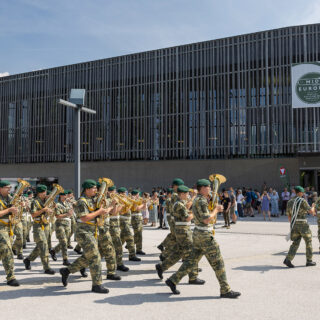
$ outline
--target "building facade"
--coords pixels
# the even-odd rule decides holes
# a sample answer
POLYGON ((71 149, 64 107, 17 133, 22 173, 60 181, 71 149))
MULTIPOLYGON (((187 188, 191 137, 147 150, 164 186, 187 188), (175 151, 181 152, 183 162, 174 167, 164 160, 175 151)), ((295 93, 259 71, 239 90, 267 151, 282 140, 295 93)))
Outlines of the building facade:
POLYGON ((59 98, 68 99, 71 88, 86 88, 86 104, 97 111, 96 116, 83 114, 81 124, 82 134, 81 157, 84 162, 84 177, 91 175, 95 178, 101 175, 111 176, 122 184, 139 185, 148 188, 154 185, 167 185, 175 174, 185 176, 189 184, 199 177, 206 177, 215 170, 221 170, 234 186, 251 185, 258 188, 264 182, 281 185, 282 181, 279 177, 279 168, 285 165, 292 184, 300 182, 318 187, 320 140, 320 108, 291 109, 291 65, 295 63, 320 61, 320 23, 279 29, 174 47, 9 76, 0 79, 0 176, 30 176, 30 170, 42 177, 49 176, 56 177, 63 183, 72 185, 71 164, 73 160, 72 134, 73 130, 72 111, 56 103, 59 98), (127 168, 132 168, 124 177, 127 168))

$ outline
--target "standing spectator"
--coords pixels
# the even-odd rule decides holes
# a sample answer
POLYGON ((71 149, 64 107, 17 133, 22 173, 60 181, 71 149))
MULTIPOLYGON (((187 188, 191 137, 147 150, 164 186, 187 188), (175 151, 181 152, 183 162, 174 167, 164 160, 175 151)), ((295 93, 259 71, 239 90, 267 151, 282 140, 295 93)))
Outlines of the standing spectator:
POLYGON ((144 225, 147 225, 149 218, 149 211, 148 209, 150 205, 150 194, 148 193, 143 193, 143 200, 146 201, 146 205, 145 209, 142 210, 143 222, 144 225))
POLYGON ((231 201, 229 196, 228 191, 225 190, 223 193, 221 204, 223 205, 224 211, 223 209, 223 214, 225 222, 224 228, 225 227, 228 229, 230 229, 230 213, 231 201))
POLYGON ((255 189, 255 194, 257 198, 256 201, 256 208, 259 215, 261 212, 261 199, 260 201, 261 196, 259 192, 256 190, 255 189))
POLYGON ((229 195, 231 203, 230 210, 230 217, 232 221, 231 224, 235 224, 237 220, 237 216, 236 213, 237 209, 236 196, 234 191, 232 187, 230 187, 229 190, 229 195))
POLYGON ((275 189, 273 191, 270 197, 271 205, 271 216, 274 217, 279 217, 279 196, 275 189))
POLYGON ((262 212, 265 222, 266 220, 266 213, 268 214, 269 220, 270 221, 271 221, 270 212, 270 198, 267 192, 268 191, 264 191, 261 197, 262 208, 262 212))
POLYGON ((310 206, 312 205, 312 193, 313 193, 310 189, 310 187, 306 187, 305 192, 305 196, 307 201, 310 206))
POLYGON ((240 218, 244 217, 243 210, 243 203, 245 200, 241 189, 238 189, 237 192, 236 200, 237 202, 237 210, 240 218))
POLYGON ((159 225, 158 229, 159 229, 163 228, 164 212, 164 208, 165 198, 162 192, 160 192, 159 201, 159 210, 158 214, 159 218, 159 225))
POLYGON ((158 207, 159 203, 158 194, 155 190, 154 192, 153 190, 151 200, 151 205, 149 209, 149 220, 151 223, 150 227, 155 227, 157 222, 158 216, 158 207))
POLYGON ((317 192, 315 190, 313 186, 312 191, 312 203, 316 203, 318 196, 317 192))
POLYGON ((288 201, 290 200, 290 193, 289 193, 287 188, 284 188, 284 190, 281 194, 282 203, 281 208, 281 215, 284 215, 286 211, 288 201))
POLYGON ((246 197, 245 210, 245 215, 247 216, 254 217, 254 212, 252 207, 253 195, 252 188, 246 190, 246 192, 245 199, 246 197))
POLYGON ((294 198, 296 195, 296 193, 294 189, 291 189, 291 192, 290 199, 294 198))

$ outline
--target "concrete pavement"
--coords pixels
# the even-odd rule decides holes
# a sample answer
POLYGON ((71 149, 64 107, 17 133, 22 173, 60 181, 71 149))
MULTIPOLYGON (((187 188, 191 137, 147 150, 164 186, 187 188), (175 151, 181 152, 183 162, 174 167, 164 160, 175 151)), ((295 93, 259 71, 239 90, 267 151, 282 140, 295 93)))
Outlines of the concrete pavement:
MULTIPOLYGON (((31 271, 25 270, 22 262, 16 259, 15 263, 17 279, 22 283, 20 287, 12 288, 5 285, 5 277, 2 265, 0 265, 0 296, 1 318, 6 320, 17 319, 119 319, 279 319, 319 319, 320 260, 318 252, 317 227, 313 218, 309 219, 312 224, 314 259, 319 265, 315 267, 305 267, 305 246, 302 240, 299 252, 293 262, 297 268, 289 269, 282 264, 290 243, 284 239, 290 228, 285 216, 267 223, 262 220, 262 216, 241 220, 229 230, 221 229, 222 221, 218 221, 216 236, 225 261, 228 279, 233 290, 241 291, 242 295, 238 300, 220 299, 218 283, 212 270, 205 258, 199 263, 203 270, 199 277, 206 280, 205 286, 187 285, 188 277, 184 278, 178 287, 181 292, 179 296, 171 295, 168 287, 158 279, 154 266, 158 261, 159 252, 156 247, 166 235, 167 231, 153 229, 146 227, 144 231, 144 249, 147 253, 141 263, 127 262, 127 254, 125 254, 125 263, 131 268, 129 273, 118 272, 122 275, 122 281, 113 282, 104 280, 104 284, 110 289, 110 294, 104 295, 91 293, 91 280, 80 278, 80 274, 72 275, 68 287, 63 288, 59 274, 52 276, 43 274, 40 258, 33 262, 31 271)), ((58 254, 58 261, 50 264, 57 271, 61 267, 62 259, 58 254)), ((179 264, 164 274, 164 280, 178 268, 179 264)), ((77 256, 71 249, 70 260, 74 260, 77 256)), ((29 245, 25 255, 29 253, 33 246, 29 245)), ((103 261, 104 279, 106 266, 103 261)))

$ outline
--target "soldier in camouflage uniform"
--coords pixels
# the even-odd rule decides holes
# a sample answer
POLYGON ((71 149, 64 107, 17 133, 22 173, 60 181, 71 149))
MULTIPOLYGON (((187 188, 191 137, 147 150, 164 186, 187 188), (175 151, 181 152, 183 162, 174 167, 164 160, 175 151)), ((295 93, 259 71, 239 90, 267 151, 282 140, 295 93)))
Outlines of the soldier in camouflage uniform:
MULTIPOLYGON (((26 234, 26 238, 25 236, 26 242, 31 242, 30 239, 30 234, 33 224, 33 219, 31 213, 30 214, 31 208, 31 204, 33 200, 33 192, 31 191, 29 191, 27 192, 28 196, 27 206, 26 210, 27 212, 26 218, 27 216, 26 234)), ((24 231, 25 233, 25 230, 24 231)))
POLYGON ((71 216, 73 215, 73 211, 67 203, 66 200, 67 195, 65 191, 59 194, 59 200, 56 205, 55 210, 56 221, 55 224, 56 236, 59 242, 54 249, 52 249, 50 253, 53 259, 56 260, 56 255, 61 249, 63 260, 63 265, 68 266, 71 264, 68 260, 68 252, 67 254, 68 242, 69 236, 71 232, 71 216))
POLYGON ((308 213, 315 215, 315 204, 310 207, 307 201, 303 197, 304 193, 304 189, 300 186, 295 187, 296 196, 289 200, 287 206, 286 214, 288 215, 288 219, 290 223, 290 237, 293 242, 290 247, 289 251, 283 263, 289 267, 289 268, 293 268, 294 266, 292 262, 299 247, 302 237, 306 244, 306 266, 316 266, 316 263, 312 261, 313 252, 312 249, 312 234, 310 229, 306 218, 308 213))
POLYGON ((75 211, 77 220, 76 237, 76 241, 80 244, 83 249, 83 253, 81 257, 77 258, 71 265, 66 268, 61 268, 60 273, 62 276, 62 284, 67 287, 69 274, 80 271, 89 266, 92 280, 92 292, 101 293, 108 293, 109 289, 102 287, 101 262, 101 258, 99 253, 97 237, 98 237, 98 229, 96 219, 99 215, 103 215, 108 214, 109 210, 102 208, 96 210, 95 196, 97 192, 96 181, 89 179, 82 184, 83 191, 83 195, 77 202, 75 206, 75 211))
MULTIPOLYGON (((69 235, 68 242, 68 249, 73 249, 73 247, 71 244, 71 238, 73 234, 74 236, 76 229, 76 221, 75 217, 74 212, 73 213, 70 217, 71 221, 71 231, 69 235)), ((68 190, 66 191, 67 197, 67 204, 73 211, 73 205, 76 201, 75 202, 74 196, 72 190, 68 190)), ((81 254, 81 248, 78 247, 77 250, 74 250, 79 254, 81 254)))
MULTIPOLYGON (((135 206, 132 208, 131 215, 131 223, 133 228, 134 234, 134 241, 136 248, 136 254, 141 255, 145 255, 145 252, 142 251, 142 244, 143 220, 141 210, 144 210, 146 207, 146 203, 139 206, 135 206)), ((134 190, 131 192, 132 198, 133 200, 138 201, 140 200, 139 194, 139 190, 134 190)))
POLYGON ((49 223, 42 222, 42 216, 52 211, 53 210, 44 206, 47 193, 47 186, 39 184, 36 189, 37 196, 33 201, 31 205, 31 213, 34 220, 33 231, 33 235, 36 246, 33 250, 28 257, 23 260, 26 270, 31 270, 31 262, 35 260, 39 255, 46 274, 50 274, 51 275, 55 274, 54 270, 50 268, 49 261, 48 239, 49 235, 50 228, 49 223))
POLYGON ((10 214, 14 213, 16 214, 19 210, 15 207, 9 207, 11 199, 11 197, 9 194, 11 187, 9 181, 2 180, 0 183, 0 259, 6 272, 7 284, 11 286, 20 286, 19 282, 15 279, 14 268, 14 258, 13 253, 11 247, 11 242, 10 238, 13 234, 12 228, 10 224, 9 219, 10 214))
MULTIPOLYGON (((319 242, 320 244, 320 197, 316 200, 315 207, 315 208, 317 216, 318 231, 317 233, 319 242)), ((320 246, 319 249, 320 251, 320 246)))
POLYGON ((183 180, 179 178, 175 178, 172 183, 172 195, 166 206, 167 217, 170 229, 169 239, 165 248, 163 252, 161 253, 160 258, 161 261, 164 261, 167 256, 171 254, 171 252, 176 250, 177 243, 176 239, 175 230, 175 224, 173 214, 173 206, 178 199, 177 190, 179 186, 184 185, 184 181, 183 180))
MULTIPOLYGON (((129 253, 129 260, 138 262, 142 260, 136 256, 135 246, 134 243, 134 239, 130 229, 131 219, 131 214, 130 210, 126 210, 122 212, 120 212, 120 227, 121 231, 120 235, 122 244, 126 242, 129 253)), ((122 187, 118 189, 118 193, 121 195, 125 195, 127 191, 127 189, 123 187, 122 187)))
POLYGON ((26 249, 26 245, 27 239, 29 236, 29 221, 31 220, 31 216, 29 212, 30 210, 31 200, 30 202, 28 194, 25 194, 25 199, 23 209, 22 218, 23 236, 23 249, 26 249))
POLYGON ((191 254, 183 263, 179 270, 166 280, 166 283, 174 294, 178 294, 180 293, 176 288, 176 286, 185 275, 191 272, 196 267, 203 255, 205 255, 209 263, 215 272, 215 273, 220 285, 220 297, 225 298, 235 298, 241 295, 239 292, 235 292, 231 290, 227 281, 223 258, 221 255, 219 246, 212 233, 213 227, 208 225, 215 219, 218 212, 222 212, 223 208, 221 205, 217 205, 213 212, 209 212, 208 207, 208 198, 210 191, 210 181, 203 179, 197 181, 198 194, 193 203, 192 208, 195 224, 195 228, 193 234, 193 248, 191 254))
MULTIPOLYGON (((167 270, 172 266, 178 262, 181 258, 185 260, 190 256, 192 249, 193 243, 192 236, 192 232, 190 227, 193 216, 186 207, 188 198, 189 188, 183 185, 178 187, 178 201, 174 204, 173 209, 173 216, 175 220, 175 232, 177 244, 175 246, 175 250, 171 251, 171 254, 165 259, 163 263, 156 265, 156 269, 159 277, 161 280, 163 277, 163 272, 167 270)), ((197 278, 198 272, 198 265, 195 265, 193 269, 189 272, 189 284, 194 284, 201 285, 206 282, 197 278)))
MULTIPOLYGON (((121 211, 122 207, 123 206, 119 205, 118 204, 116 212, 111 212, 110 221, 110 229, 109 229, 113 244, 115 249, 116 255, 117 270, 123 271, 124 272, 128 272, 129 268, 124 265, 123 262, 123 249, 120 235, 121 231, 120 228, 120 221, 119 212, 121 211)), ((116 188, 117 187, 113 186, 108 188, 109 198, 111 193, 116 193, 116 188)))
POLYGON ((170 204, 173 190, 172 188, 168 188, 167 191, 167 196, 165 202, 165 207, 167 219, 170 228, 170 232, 168 233, 166 237, 160 245, 156 247, 162 252, 163 252, 165 248, 172 245, 172 243, 175 243, 175 238, 174 231, 172 227, 170 212, 169 213, 170 208, 170 204))
MULTIPOLYGON (((17 259, 22 260, 23 260, 23 225, 22 218, 14 227, 14 234, 16 237, 12 247, 12 252, 13 250, 14 255, 17 255, 17 259)), ((21 208, 19 208, 19 210, 23 210, 24 205, 25 207, 25 203, 24 199, 25 199, 24 195, 22 196, 21 197, 21 204, 20 202, 21 208)), ((21 213, 22 215, 24 214, 22 213, 21 213)))

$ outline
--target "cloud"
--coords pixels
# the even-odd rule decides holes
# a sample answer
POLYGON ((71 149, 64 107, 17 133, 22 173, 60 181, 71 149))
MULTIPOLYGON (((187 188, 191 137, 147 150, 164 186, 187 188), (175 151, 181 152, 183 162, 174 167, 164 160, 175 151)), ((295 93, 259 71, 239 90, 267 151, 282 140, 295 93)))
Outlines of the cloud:
POLYGON ((4 73, 0 73, 0 79, 2 77, 6 77, 10 75, 9 72, 2 72, 4 73))

